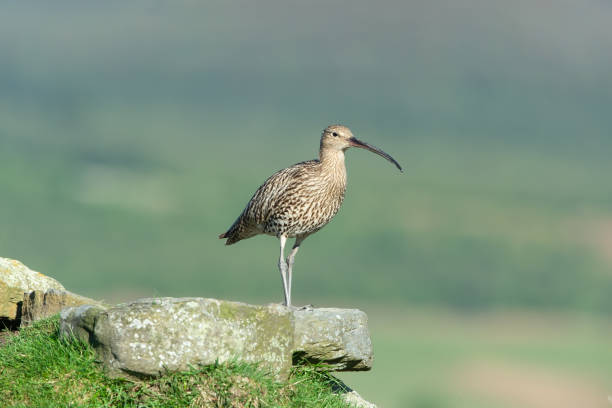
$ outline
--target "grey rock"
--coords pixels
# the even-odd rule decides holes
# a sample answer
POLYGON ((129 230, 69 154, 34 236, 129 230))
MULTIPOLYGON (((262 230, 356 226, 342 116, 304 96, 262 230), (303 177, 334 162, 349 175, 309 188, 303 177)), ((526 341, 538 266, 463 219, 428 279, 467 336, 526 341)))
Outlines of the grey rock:
POLYGON ((100 348, 100 345, 94 334, 96 324, 99 317, 107 308, 103 306, 89 305, 82 305, 77 307, 70 307, 63 309, 60 313, 60 332, 63 337, 70 339, 76 339, 82 342, 89 343, 99 352, 103 352, 103 348, 100 348))
POLYGON ((107 373, 112 376, 138 377, 159 375, 166 371, 187 370, 192 366, 213 364, 217 361, 224 362, 234 359, 247 362, 257 362, 282 378, 288 375, 291 365, 291 354, 293 335, 291 312, 281 305, 253 306, 242 303, 199 298, 158 298, 141 300, 105 309, 85 306, 67 309, 61 314, 61 331, 63 335, 73 335, 92 344, 103 360, 107 373))
POLYGON ((294 364, 302 360, 314 363, 323 363, 329 366, 333 371, 352 371, 371 370, 373 361, 373 354, 371 341, 367 323, 367 315, 358 309, 314 308, 294 311, 295 328, 294 339, 294 364))
POLYGON ((21 326, 26 326, 37 320, 56 314, 65 308, 83 305, 102 305, 102 303, 89 298, 78 295, 68 291, 64 291, 53 289, 45 291, 35 290, 24 295, 21 313, 21 326))
POLYGON ((61 311, 61 333, 65 336, 74 336, 93 345, 110 375, 128 377, 155 376, 167 371, 185 370, 191 366, 206 365, 234 360, 259 363, 281 378, 286 378, 292 365, 305 361, 323 363, 332 370, 369 370, 372 365, 372 347, 367 326, 367 316, 359 310, 333 309, 293 310, 280 305, 255 306, 242 303, 200 298, 158 298, 140 300, 108 308, 99 305, 69 308, 61 311))
POLYGON ((24 293, 28 293, 34 290, 39 290, 46 291, 50 289, 66 290, 58 281, 43 274, 30 269, 19 261, 0 257, 0 319, 5 319, 14 320, 20 318, 21 304, 24 298, 24 293))

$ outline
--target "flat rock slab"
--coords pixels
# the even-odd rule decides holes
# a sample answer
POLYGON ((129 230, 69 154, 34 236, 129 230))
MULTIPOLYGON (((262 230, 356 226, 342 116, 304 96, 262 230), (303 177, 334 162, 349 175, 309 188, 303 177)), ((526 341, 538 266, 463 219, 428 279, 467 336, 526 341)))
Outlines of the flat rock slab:
POLYGON ((358 310, 336 309, 313 309, 297 310, 274 304, 262 306, 205 298, 152 298, 119 305, 109 308, 88 305, 65 309, 61 313, 61 333, 65 336, 74 336, 93 345, 110 375, 128 377, 156 376, 168 371, 187 370, 190 366, 205 365, 234 360, 259 363, 282 378, 286 378, 292 365, 314 361, 326 364, 333 370, 368 370, 372 364, 372 350, 365 313, 358 310))
POLYGON ((291 365, 291 348, 293 340, 293 330, 290 310, 279 305, 253 306, 242 303, 199 298, 157 298, 140 300, 106 309, 86 306, 68 309, 61 313, 61 332, 66 335, 71 333, 93 345, 103 359, 106 370, 111 376, 155 376, 167 371, 188 370, 190 366, 205 365, 229 361, 235 358, 241 361, 260 363, 281 376, 287 376, 291 365))

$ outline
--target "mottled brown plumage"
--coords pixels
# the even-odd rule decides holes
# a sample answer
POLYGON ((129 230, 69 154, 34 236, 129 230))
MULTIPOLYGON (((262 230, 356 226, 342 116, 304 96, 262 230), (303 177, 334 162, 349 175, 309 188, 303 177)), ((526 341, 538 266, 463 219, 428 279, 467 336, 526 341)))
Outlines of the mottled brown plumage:
POLYGON ((226 240, 226 246, 259 234, 273 235, 281 240, 281 256, 279 262, 285 293, 285 304, 290 306, 290 292, 292 268, 295 254, 304 239, 327 224, 338 211, 343 201, 346 188, 346 169, 344 163, 344 152, 350 147, 364 148, 382 156, 393 163, 401 170, 399 164, 390 156, 381 150, 356 139, 348 128, 340 125, 331 125, 323 131, 320 143, 319 159, 302 162, 279 171, 266 180, 257 190, 241 214, 227 231, 218 237, 226 240), (297 238, 286 264, 283 258, 284 246, 287 238, 297 238))

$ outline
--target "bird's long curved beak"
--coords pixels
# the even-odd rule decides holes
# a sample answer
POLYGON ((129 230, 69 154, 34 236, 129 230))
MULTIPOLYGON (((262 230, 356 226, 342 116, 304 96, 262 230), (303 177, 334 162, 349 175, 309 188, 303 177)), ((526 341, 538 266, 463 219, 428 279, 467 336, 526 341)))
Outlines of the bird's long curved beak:
POLYGON ((401 167, 396 160, 392 158, 389 154, 376 147, 359 140, 352 136, 349 140, 351 146, 356 147, 362 148, 370 151, 384 158, 392 163, 402 172, 403 172, 401 167))

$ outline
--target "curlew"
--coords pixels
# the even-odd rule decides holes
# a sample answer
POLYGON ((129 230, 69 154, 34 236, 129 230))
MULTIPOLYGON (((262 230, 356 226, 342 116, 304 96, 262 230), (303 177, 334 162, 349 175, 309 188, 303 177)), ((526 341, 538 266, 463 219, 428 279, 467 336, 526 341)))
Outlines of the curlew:
POLYGON ((363 148, 384 157, 402 171, 400 165, 389 155, 378 148, 356 139, 347 127, 339 125, 332 125, 323 130, 320 142, 319 159, 301 162, 277 172, 267 179, 256 191, 240 215, 224 234, 219 235, 219 239, 226 239, 226 245, 230 245, 242 240, 261 234, 276 236, 280 241, 280 256, 278 264, 281 275, 286 306, 291 307, 291 291, 292 271, 296 254, 303 240, 319 230, 329 222, 339 210, 344 198, 346 187, 345 151, 351 147, 363 148), (289 255, 285 261, 284 254, 285 245, 288 238, 295 238, 295 242, 289 255))

